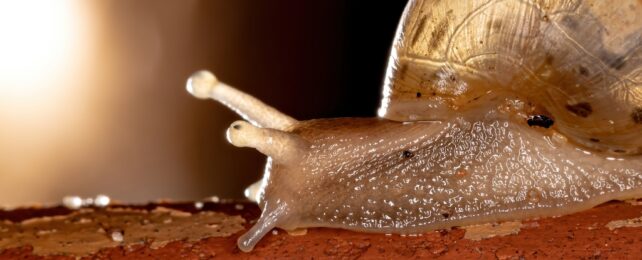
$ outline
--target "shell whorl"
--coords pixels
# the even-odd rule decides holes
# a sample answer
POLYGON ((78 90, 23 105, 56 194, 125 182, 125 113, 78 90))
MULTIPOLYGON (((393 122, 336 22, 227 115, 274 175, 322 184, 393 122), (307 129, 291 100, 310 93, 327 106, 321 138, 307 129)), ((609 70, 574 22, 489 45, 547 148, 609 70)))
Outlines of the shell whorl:
POLYGON ((555 118, 554 128, 577 143, 594 149, 624 154, 641 154, 642 149, 642 20, 637 16, 642 10, 642 1, 622 1, 615 4, 602 1, 532 1, 410 1, 398 30, 389 64, 382 103, 379 113, 381 117, 399 121, 427 120, 447 118, 474 107, 480 96, 495 95, 499 101, 508 98, 519 99, 522 116, 542 114, 555 118))

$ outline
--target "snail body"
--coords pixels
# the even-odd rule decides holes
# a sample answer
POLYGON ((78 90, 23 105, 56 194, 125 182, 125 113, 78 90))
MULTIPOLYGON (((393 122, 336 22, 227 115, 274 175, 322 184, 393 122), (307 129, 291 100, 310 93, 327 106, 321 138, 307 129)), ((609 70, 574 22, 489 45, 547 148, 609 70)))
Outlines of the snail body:
POLYGON ((609 200, 621 200, 642 197, 642 124, 641 49, 642 21, 634 16, 642 9, 640 1, 631 1, 615 6, 595 1, 411 1, 407 6, 397 33, 384 85, 384 95, 378 118, 341 118, 298 121, 219 81, 210 72, 198 71, 188 80, 187 89, 197 97, 215 99, 233 109, 248 121, 235 121, 227 131, 228 140, 238 147, 252 147, 269 156, 263 179, 249 187, 245 194, 259 204, 262 214, 256 224, 237 241, 241 250, 250 251, 268 231, 276 227, 288 230, 311 227, 331 227, 371 232, 411 234, 456 226, 566 214, 589 208, 609 200))

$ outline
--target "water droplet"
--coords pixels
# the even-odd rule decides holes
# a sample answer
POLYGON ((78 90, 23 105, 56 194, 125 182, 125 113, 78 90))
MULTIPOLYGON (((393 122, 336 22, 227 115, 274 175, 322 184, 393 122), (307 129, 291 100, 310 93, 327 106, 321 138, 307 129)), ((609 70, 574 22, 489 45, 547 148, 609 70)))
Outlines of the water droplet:
POLYGON ((63 205, 68 208, 71 209, 77 209, 81 208, 83 204, 83 200, 78 196, 65 196, 62 201, 63 205))
POLYGON ((206 199, 206 200, 210 201, 214 203, 218 203, 220 202, 220 198, 217 196, 212 196, 206 199))
POLYGON ((245 207, 241 204, 235 204, 234 208, 237 210, 243 210, 244 208, 245 207))
POLYGON ((195 202, 194 205, 195 208, 200 210, 201 209, 203 208, 204 204, 203 202, 195 202))
POLYGON ((109 205, 111 200, 109 196, 101 194, 100 194, 96 196, 93 201, 94 206, 99 207, 105 207, 109 205))

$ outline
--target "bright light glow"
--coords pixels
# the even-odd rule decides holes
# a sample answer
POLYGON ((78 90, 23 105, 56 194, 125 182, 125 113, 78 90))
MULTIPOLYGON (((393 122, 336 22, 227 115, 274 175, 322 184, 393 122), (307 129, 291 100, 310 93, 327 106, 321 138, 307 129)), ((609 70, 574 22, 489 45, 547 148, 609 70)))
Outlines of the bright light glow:
POLYGON ((5 126, 9 125, 14 130, 9 130, 12 136, 23 131, 19 128, 38 128, 54 125, 53 120, 60 122, 61 118, 68 115, 71 108, 68 104, 71 98, 76 98, 75 79, 81 75, 79 65, 86 59, 89 34, 87 17, 83 12, 84 2, 77 0, 0 0, 0 118, 5 126))
POLYGON ((3 102, 17 103, 25 105, 33 105, 23 103, 34 98, 38 101, 44 101, 36 96, 56 94, 59 90, 52 89, 70 66, 73 60, 70 56, 77 48, 79 28, 82 24, 78 19, 78 3, 74 1, 64 0, 51 1, 47 0, 0 0, 0 94, 3 102))
POLYGON ((88 85, 85 78, 95 35, 88 29, 96 26, 88 14, 88 1, 75 0, 0 0, 0 126, 0 188, 4 195, 0 201, 26 202, 26 198, 46 197, 48 187, 56 177, 49 173, 71 144, 70 140, 80 140, 79 122, 86 118, 82 104, 84 87, 88 85))

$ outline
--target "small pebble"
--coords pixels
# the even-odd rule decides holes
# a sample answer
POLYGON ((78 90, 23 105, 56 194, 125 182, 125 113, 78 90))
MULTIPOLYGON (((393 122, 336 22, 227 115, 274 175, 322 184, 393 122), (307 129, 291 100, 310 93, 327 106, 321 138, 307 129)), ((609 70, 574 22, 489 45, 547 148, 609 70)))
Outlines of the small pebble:
POLYGON ((92 219, 86 218, 81 218, 75 223, 82 224, 91 223, 92 221, 92 219))
POLYGON ((217 196, 212 196, 207 199, 208 200, 214 203, 218 203, 220 202, 220 198, 217 196))
POLYGON ((111 233, 111 237, 113 241, 118 242, 123 242, 124 238, 123 233, 120 231, 114 231, 111 233))
POLYGON ((235 204, 235 209, 238 210, 243 210, 244 208, 245 207, 241 204, 235 204))
POLYGON ((271 234, 272 232, 272 235, 278 235, 278 230, 272 230, 271 234))
POLYGON ((210 228, 214 228, 215 229, 220 227, 220 225, 218 224, 208 224, 207 226, 210 228))
POLYGON ((194 205, 195 208, 200 210, 201 209, 203 208, 204 204, 203 202, 195 202, 194 205))

